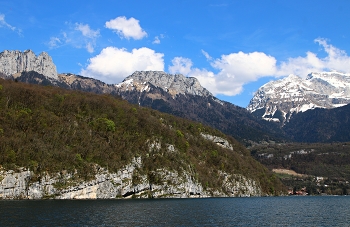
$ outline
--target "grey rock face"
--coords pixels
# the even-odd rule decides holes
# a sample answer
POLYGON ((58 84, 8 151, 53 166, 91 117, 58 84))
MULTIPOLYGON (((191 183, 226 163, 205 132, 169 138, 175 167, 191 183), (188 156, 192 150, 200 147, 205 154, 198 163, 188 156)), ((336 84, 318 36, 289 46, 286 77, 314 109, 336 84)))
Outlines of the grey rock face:
POLYGON ((275 121, 283 123, 289 120, 293 113, 303 112, 310 109, 321 108, 326 108, 328 109, 343 106, 350 103, 350 74, 347 74, 335 72, 323 72, 321 73, 312 73, 308 75, 306 79, 293 75, 280 80, 270 82, 260 87, 248 105, 247 110, 251 112, 259 111, 259 112, 263 119, 270 121, 275 121))
POLYGON ((164 72, 158 71, 136 71, 136 72, 124 79, 124 81, 116 86, 118 88, 124 90, 133 90, 135 89, 139 91, 148 91, 149 89, 148 85, 150 84, 156 87, 162 88, 165 91, 169 93, 174 97, 178 94, 186 94, 203 96, 207 97, 212 95, 209 91, 201 86, 199 82, 196 78, 187 78, 180 74, 171 75, 164 72))
POLYGON ((146 175, 139 174, 137 170, 142 164, 141 158, 134 158, 131 163, 113 174, 106 169, 95 166, 99 169, 94 180, 88 181, 74 181, 74 174, 66 174, 58 173, 54 175, 43 174, 38 181, 33 181, 34 172, 22 169, 17 172, 0 170, 0 199, 41 199, 45 198, 64 199, 104 199, 127 198, 135 197, 136 198, 184 198, 207 197, 215 196, 220 197, 262 196, 262 191, 260 185, 253 180, 238 174, 229 174, 222 171, 223 181, 222 189, 218 190, 204 189, 200 183, 195 180, 195 173, 190 171, 179 172, 163 169, 158 169, 154 172, 160 180, 155 184, 149 181, 146 175), (63 182, 69 182, 70 186, 63 188, 59 186, 63 182), (133 183, 133 177, 137 175, 138 181, 133 183))
POLYGON ((15 74, 20 73, 24 71, 34 71, 44 75, 51 78, 57 79, 57 72, 56 67, 53 62, 51 57, 45 52, 42 52, 40 55, 36 56, 33 51, 27 50, 23 52, 17 51, 10 51, 6 50, 0 53, 0 72, 1 72, 8 76, 12 76, 15 74))
POLYGON ((224 179, 223 182, 223 187, 226 192, 229 196, 248 197, 255 196, 260 196, 263 194, 260 185, 255 181, 251 179, 245 177, 239 174, 230 174, 223 172, 221 174, 224 179))
POLYGON ((227 140, 220 137, 209 135, 211 134, 207 134, 201 133, 201 136, 207 140, 211 141, 217 144, 217 145, 227 149, 233 150, 233 147, 232 146, 227 140))

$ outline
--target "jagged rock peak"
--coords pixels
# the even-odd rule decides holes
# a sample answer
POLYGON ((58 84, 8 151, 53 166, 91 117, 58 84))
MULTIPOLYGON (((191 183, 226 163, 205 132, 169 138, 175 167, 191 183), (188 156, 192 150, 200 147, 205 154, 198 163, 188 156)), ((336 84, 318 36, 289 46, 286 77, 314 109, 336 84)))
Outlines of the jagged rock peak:
POLYGON ((0 72, 1 72, 8 76, 13 76, 18 73, 25 71, 34 71, 48 77, 52 78, 57 79, 57 72, 56 67, 48 53, 43 52, 37 56, 35 54, 32 50, 26 50, 23 52, 16 50, 13 51, 5 50, 0 53, 0 72))
POLYGON ((328 109, 343 106, 350 103, 350 74, 341 73, 332 71, 334 72, 315 72, 311 73, 304 79, 294 75, 275 81, 270 82, 259 88, 250 102, 247 108, 249 112, 255 112, 258 110, 263 119, 271 121, 288 121, 292 114, 305 111, 316 108, 326 108, 328 109))
POLYGON ((164 72, 160 71, 136 71, 131 75, 124 79, 123 82, 115 86, 121 89, 136 89, 142 91, 149 91, 148 85, 150 84, 156 87, 162 88, 165 91, 169 93, 173 96, 180 94, 186 94, 204 96, 212 96, 212 94, 206 89, 202 87, 197 79, 192 77, 186 77, 180 74, 168 74, 164 72))

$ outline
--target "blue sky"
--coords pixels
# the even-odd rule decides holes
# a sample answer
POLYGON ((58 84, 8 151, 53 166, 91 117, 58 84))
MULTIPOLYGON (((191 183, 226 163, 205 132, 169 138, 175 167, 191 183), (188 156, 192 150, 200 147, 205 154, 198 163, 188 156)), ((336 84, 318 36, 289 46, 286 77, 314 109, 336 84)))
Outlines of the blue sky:
POLYGON ((167 1, 155 0, 117 1, 119 0, 81 1, 3 0, 0 4, 0 53, 4 50, 33 50, 37 55, 46 50, 53 59, 59 73, 73 73, 96 78, 108 83, 118 83, 137 70, 161 70, 172 74, 177 73, 197 77, 203 86, 220 98, 246 108, 254 92, 266 82, 294 74, 305 77, 309 72, 335 70, 342 72, 350 72, 350 23, 350 1, 346 0, 329 1, 325 0, 295 0, 291 1, 281 0, 234 0, 228 1, 186 0, 167 1))

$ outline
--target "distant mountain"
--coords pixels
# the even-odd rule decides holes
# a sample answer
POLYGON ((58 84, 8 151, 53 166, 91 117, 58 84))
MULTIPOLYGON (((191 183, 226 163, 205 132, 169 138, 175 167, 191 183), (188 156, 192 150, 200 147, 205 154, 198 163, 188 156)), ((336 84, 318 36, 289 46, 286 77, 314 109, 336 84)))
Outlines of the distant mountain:
POLYGON ((162 72, 147 71, 145 72, 136 72, 127 78, 121 83, 116 85, 118 95, 132 103, 153 108, 157 110, 200 122, 218 129, 244 142, 253 141, 257 142, 279 139, 283 138, 281 131, 276 125, 264 121, 253 116, 245 109, 224 101, 218 99, 212 95, 209 91, 202 87, 196 78, 187 78, 182 75, 173 75, 162 72))
POLYGON ((343 106, 350 103, 350 74, 346 74, 337 72, 324 72, 320 73, 312 73, 308 75, 306 79, 293 75, 280 80, 270 82, 260 87, 248 105, 247 110, 259 117, 265 120, 279 122, 283 125, 290 120, 293 114, 307 111, 308 110, 318 108, 322 108, 329 109, 343 106))
POLYGON ((144 91, 149 92, 150 90, 150 86, 158 87, 168 93, 174 98, 178 95, 195 95, 204 97, 213 96, 208 90, 202 87, 197 79, 193 77, 185 77, 180 74, 171 75, 161 71, 136 71, 131 75, 125 78, 122 83, 116 85, 116 86, 120 92, 132 90, 136 90, 140 92, 144 91))
MULTIPOLYGON (((227 134, 248 145, 264 141, 283 141, 290 140, 302 142, 320 142, 349 141, 345 120, 348 112, 344 111, 340 116, 338 111, 342 111, 346 104, 350 102, 350 75, 335 72, 311 73, 305 80, 293 75, 283 79, 265 84, 256 92, 247 109, 242 108, 216 98, 206 89, 202 87, 196 78, 189 78, 179 74, 173 75, 157 71, 146 71, 136 72, 125 78, 123 82, 115 85, 105 83, 95 79, 67 73, 50 76, 43 75, 40 70, 41 65, 53 65, 51 57, 44 57, 45 61, 35 61, 38 65, 34 67, 37 71, 24 71, 6 75, 7 71, 0 68, 0 77, 17 81, 44 85, 57 86, 62 88, 96 93, 117 95, 132 103, 196 121, 215 128, 227 134), (317 108, 332 109, 339 107, 337 111, 322 111, 317 108)), ((9 58, 5 61, 22 65, 21 61, 14 61, 9 58)), ((40 57, 33 57, 33 53, 27 50, 27 55, 35 59, 40 57)), ((27 56, 14 52, 12 56, 27 56)), ((20 66, 15 66, 11 63, 13 68, 20 68, 20 66)))
POLYGON ((17 81, 44 85, 50 85, 68 89, 86 91, 101 94, 108 94, 117 95, 130 102, 138 105, 152 108, 160 111, 200 122, 220 130, 234 137, 240 141, 247 143, 274 140, 279 140, 283 138, 280 129, 274 125, 270 123, 257 118, 251 114, 245 109, 223 101, 216 98, 206 89, 202 87, 196 78, 188 78, 179 74, 173 75, 157 71, 148 71, 136 72, 124 79, 122 83, 115 85, 107 84, 98 80, 68 73, 64 74, 58 74, 56 79, 44 76, 37 72, 32 71, 28 72, 25 71, 15 77, 5 77, 16 79, 17 81))

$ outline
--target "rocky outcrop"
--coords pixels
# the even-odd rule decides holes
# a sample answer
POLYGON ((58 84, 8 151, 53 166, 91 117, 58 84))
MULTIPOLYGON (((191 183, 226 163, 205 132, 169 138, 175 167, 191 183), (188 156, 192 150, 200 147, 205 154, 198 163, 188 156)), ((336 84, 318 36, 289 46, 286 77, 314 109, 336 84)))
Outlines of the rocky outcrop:
POLYGON ((248 105, 247 110, 268 121, 274 121, 283 123, 288 122, 291 117, 294 113, 304 112, 311 109, 320 108, 324 108, 329 109, 343 106, 350 103, 350 74, 346 74, 337 72, 324 72, 320 73, 310 73, 305 80, 297 76, 292 75, 280 80, 270 82, 260 87, 248 105))
POLYGON ((220 137, 210 135, 210 134, 201 133, 201 136, 207 140, 211 141, 224 148, 228 149, 233 150, 233 147, 232 146, 227 140, 220 137))
POLYGON ((96 79, 85 77, 69 73, 65 73, 63 74, 58 74, 58 81, 61 83, 65 85, 66 86, 60 86, 63 87, 68 88, 73 90, 77 90, 96 93, 99 94, 113 94, 117 91, 114 85, 108 84, 96 79))
POLYGON ((142 163, 141 158, 134 158, 130 164, 121 169, 117 173, 112 173, 105 169, 97 166, 97 173, 94 180, 86 181, 82 181, 75 178, 74 174, 62 173, 51 175, 47 173, 39 176, 28 170, 20 169, 16 172, 12 170, 7 171, 3 170, 0 171, 0 199, 46 199, 50 198, 57 199, 103 199, 126 198, 178 198, 209 197, 214 196, 218 197, 255 196, 261 196, 262 192, 260 185, 253 180, 238 174, 232 175, 222 172, 223 184, 221 189, 204 189, 202 185, 195 180, 193 172, 185 171, 181 172, 172 171, 164 169, 159 169, 151 174, 156 177, 157 181, 151 180, 147 175, 137 172, 142 163))
POLYGON ((6 50, 0 53, 0 71, 7 76, 11 76, 15 77, 19 75, 16 74, 26 71, 28 72, 30 71, 34 71, 43 75, 47 77, 57 79, 57 72, 56 67, 48 53, 44 52, 36 56, 34 52, 30 50, 27 50, 23 52, 19 51, 10 51, 6 50))
POLYGON ((154 85, 152 86, 158 87, 167 92, 174 97, 179 94, 184 94, 195 95, 207 97, 212 95, 208 90, 202 87, 197 79, 192 77, 185 77, 180 74, 171 75, 161 71, 136 71, 131 75, 124 79, 122 83, 116 85, 117 88, 122 91, 134 90, 141 91, 149 91, 149 85, 154 85))
POLYGON ((224 179, 223 180, 223 188, 228 196, 236 196, 243 197, 260 196, 263 194, 261 189, 258 183, 255 181, 251 179, 245 177, 239 174, 230 174, 223 172, 222 171, 221 175, 224 179))

